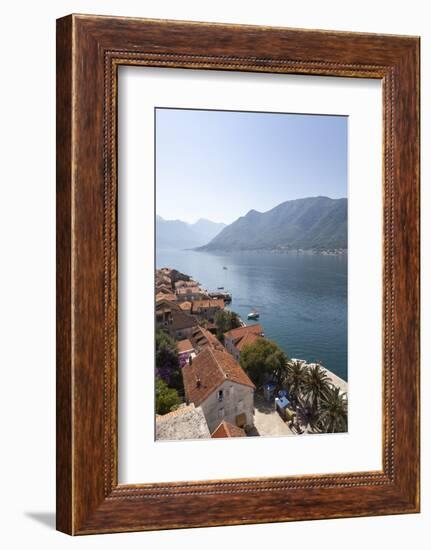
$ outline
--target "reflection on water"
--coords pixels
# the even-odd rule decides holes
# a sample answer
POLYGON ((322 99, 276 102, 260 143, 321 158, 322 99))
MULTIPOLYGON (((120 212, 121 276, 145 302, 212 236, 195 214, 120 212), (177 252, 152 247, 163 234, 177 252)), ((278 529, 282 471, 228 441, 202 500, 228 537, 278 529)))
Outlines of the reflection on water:
POLYGON ((182 250, 157 250, 156 266, 175 268, 195 278, 208 290, 216 290, 219 286, 232 293, 233 298, 230 308, 238 313, 248 324, 247 315, 252 309, 259 310, 261 323, 267 337, 276 341, 290 357, 302 358, 308 361, 319 360, 326 367, 347 381, 347 256, 329 256, 305 254, 280 254, 268 252, 247 252, 220 254, 182 250))

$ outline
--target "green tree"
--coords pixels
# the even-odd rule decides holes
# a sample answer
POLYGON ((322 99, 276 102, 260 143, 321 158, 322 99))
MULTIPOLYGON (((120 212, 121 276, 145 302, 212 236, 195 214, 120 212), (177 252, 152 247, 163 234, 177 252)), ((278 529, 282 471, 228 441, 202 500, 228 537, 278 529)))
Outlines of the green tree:
POLYGON ((286 354, 273 342, 272 342, 277 348, 266 358, 265 365, 270 378, 274 380, 278 385, 281 385, 286 377, 287 370, 288 358, 286 354))
POLYGON ((155 391, 156 413, 162 415, 177 409, 181 402, 180 398, 177 391, 173 388, 171 388, 160 378, 156 378, 155 387, 155 391))
POLYGON ((319 410, 313 408, 311 401, 309 397, 305 397, 301 394, 298 399, 297 406, 297 412, 301 418, 301 422, 309 431, 313 433, 320 432, 320 426, 321 428, 319 410))
POLYGON ((300 361, 294 360, 296 361, 290 361, 287 366, 287 371, 285 379, 283 381, 288 391, 289 397, 292 402, 296 405, 298 402, 305 384, 307 376, 307 369, 300 361))
POLYGON ((329 433, 347 432, 348 420, 347 410, 348 408, 346 393, 341 393, 339 388, 334 388, 330 387, 320 402, 319 411, 319 426, 322 432, 329 433))
POLYGON ((224 339, 224 333, 241 326, 240 320, 238 314, 234 312, 227 310, 220 310, 216 312, 214 319, 217 331, 217 337, 222 343, 224 339))
POLYGON ((156 343, 156 352, 155 356, 156 372, 156 377, 160 378, 166 382, 169 385, 179 390, 182 390, 182 376, 180 371, 179 360, 176 341, 174 339, 161 329, 156 329, 156 333, 155 337, 156 343))
POLYGON ((236 312, 232 311, 229 312, 230 316, 230 330, 241 327, 241 324, 239 316, 236 312))
POLYGON ((314 412, 318 410, 320 400, 328 394, 330 380, 326 373, 321 367, 321 366, 317 364, 308 368, 304 382, 303 389, 304 396, 308 398, 314 412))
POLYGON ((285 353, 273 342, 264 338, 260 338, 251 344, 245 346, 241 352, 240 361, 241 366, 247 373, 256 386, 260 386, 269 380, 273 380, 279 383, 284 379, 288 359, 285 353))

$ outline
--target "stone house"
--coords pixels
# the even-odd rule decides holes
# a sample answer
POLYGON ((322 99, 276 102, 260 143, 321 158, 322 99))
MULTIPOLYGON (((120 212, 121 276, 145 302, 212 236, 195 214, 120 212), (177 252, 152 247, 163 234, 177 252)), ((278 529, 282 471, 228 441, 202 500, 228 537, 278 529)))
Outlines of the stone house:
POLYGON ((224 300, 220 299, 207 299, 205 300, 197 300, 192 303, 192 308, 191 313, 196 316, 201 320, 206 320, 214 323, 215 314, 219 311, 224 309, 224 300))
POLYGON ((176 281, 174 285, 176 290, 181 288, 194 287, 198 287, 199 285, 197 282, 191 279, 189 280, 180 280, 176 281))
POLYGON ((254 395, 255 387, 253 383, 234 358, 224 350, 216 349, 207 345, 194 359, 181 369, 187 403, 194 403, 195 407, 201 406, 211 433, 218 427, 223 420, 243 429, 254 425, 254 395))
POLYGON ((171 318, 167 328, 169 334, 178 340, 188 339, 191 337, 193 330, 197 324, 196 319, 192 316, 182 311, 172 310, 171 318))
POLYGON ((167 329, 172 319, 172 310, 181 311, 177 304, 167 299, 161 299, 156 302, 155 310, 156 324, 157 327, 167 329))
POLYGON ((201 300, 207 297, 204 291, 196 286, 191 287, 186 287, 180 288, 175 291, 178 301, 187 301, 192 302, 196 300, 201 300))
POLYGON ((196 319, 192 316, 184 312, 180 308, 175 302, 171 302, 167 300, 163 300, 156 303, 156 326, 165 330, 173 337, 178 340, 182 340, 191 337, 193 330, 197 325, 196 319))

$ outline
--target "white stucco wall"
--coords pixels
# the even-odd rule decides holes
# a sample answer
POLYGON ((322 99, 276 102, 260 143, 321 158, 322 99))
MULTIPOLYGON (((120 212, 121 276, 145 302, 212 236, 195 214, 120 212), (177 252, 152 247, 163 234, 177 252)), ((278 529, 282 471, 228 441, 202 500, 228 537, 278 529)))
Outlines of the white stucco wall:
POLYGON ((228 337, 225 336, 224 344, 226 349, 229 353, 233 355, 235 348, 233 344, 233 340, 228 337))
POLYGON ((236 426, 236 416, 245 412, 247 425, 254 426, 254 390, 247 386, 226 380, 222 385, 217 388, 201 405, 203 411, 211 434, 219 424, 224 420, 236 426), (218 401, 218 391, 223 390, 223 401, 218 401), (223 414, 220 412, 223 408, 223 414))

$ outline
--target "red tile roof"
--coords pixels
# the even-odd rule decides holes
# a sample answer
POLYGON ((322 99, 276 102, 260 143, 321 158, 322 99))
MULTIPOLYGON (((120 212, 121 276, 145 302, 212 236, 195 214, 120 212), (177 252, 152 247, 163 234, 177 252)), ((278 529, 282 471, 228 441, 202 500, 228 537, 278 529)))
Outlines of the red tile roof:
POLYGON ((188 281, 182 280, 180 280, 175 282, 175 288, 179 288, 192 287, 197 287, 198 285, 198 283, 192 279, 188 281))
POLYGON ((182 353, 193 350, 194 349, 192 344, 189 339, 185 339, 177 342, 177 349, 179 353, 182 353))
POLYGON ((197 323, 194 317, 180 310, 172 310, 171 317, 172 315, 172 322, 170 326, 174 330, 178 330, 190 328, 194 327, 197 323))
POLYGON ((198 312, 201 308, 205 309, 214 308, 223 309, 224 307, 224 300, 220 299, 208 299, 206 300, 196 300, 194 301, 192 306, 193 312, 198 312))
POLYGON ((224 347, 222 343, 218 340, 216 336, 203 327, 197 326, 192 333, 191 339, 194 345, 198 348, 203 348, 208 345, 215 349, 218 349, 224 351, 224 347))
POLYGON ((223 420, 220 424, 214 431, 211 435, 211 438, 217 438, 238 437, 244 437, 247 435, 243 429, 223 420))
POLYGON ((193 360, 191 364, 185 365, 182 369, 183 381, 187 400, 198 406, 226 380, 250 387, 256 389, 253 383, 238 363, 229 353, 207 346, 204 350, 199 353, 193 360))
POLYGON ((177 299, 176 295, 172 293, 169 294, 161 292, 158 292, 156 295, 156 302, 159 302, 163 300, 172 301, 176 301, 177 299))
POLYGON ((179 295, 184 295, 201 294, 203 293, 199 287, 193 286, 195 287, 190 287, 180 288, 176 289, 176 293, 179 295))
POLYGON ((172 288, 171 288, 164 284, 156 284, 156 289, 157 293, 161 292, 166 294, 170 294, 173 292, 172 288))
POLYGON ((263 335, 263 327, 259 324, 254 324, 248 326, 236 328, 229 331, 225 333, 225 337, 227 337, 233 340, 238 340, 243 337, 248 333, 253 333, 259 335, 263 335))
POLYGON ((241 351, 246 345, 252 344, 257 340, 261 339, 262 338, 260 334, 257 334, 253 332, 247 332, 235 345, 236 348, 241 351))
POLYGON ((156 313, 163 313, 175 311, 181 311, 179 306, 176 302, 170 301, 165 298, 158 300, 156 302, 155 310, 156 308, 156 313))

